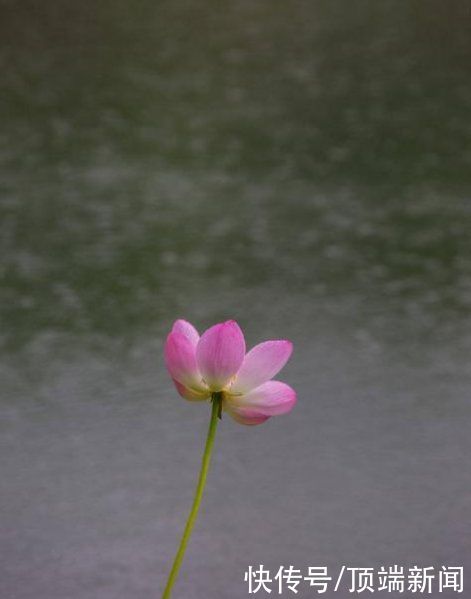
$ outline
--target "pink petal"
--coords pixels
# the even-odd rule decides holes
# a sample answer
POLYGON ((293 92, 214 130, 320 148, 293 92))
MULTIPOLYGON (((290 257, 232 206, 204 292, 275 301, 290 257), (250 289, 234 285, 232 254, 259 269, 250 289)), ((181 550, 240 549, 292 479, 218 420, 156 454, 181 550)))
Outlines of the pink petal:
POLYGON ((168 336, 166 341, 164 354, 167 368, 172 378, 180 383, 197 391, 205 389, 203 385, 196 361, 195 349, 191 341, 185 336, 178 332, 171 332, 168 336))
POLYGON ((254 415, 251 411, 247 410, 239 410, 238 412, 230 411, 228 410, 231 417, 237 422, 241 424, 248 425, 257 425, 263 423, 270 418, 267 416, 254 415))
POLYGON ((236 395, 226 394, 224 400, 225 406, 227 410, 243 416, 248 415, 254 417, 264 416, 268 417, 288 413, 292 409, 296 402, 296 392, 288 385, 278 381, 269 381, 244 395, 236 395), (246 414, 248 410, 251 414, 246 414))
POLYGON ((181 334, 188 338, 195 348, 200 338, 199 334, 195 327, 190 323, 182 319, 180 319, 175 321, 172 328, 172 332, 181 334))
POLYGON ((288 360, 291 355, 293 347, 292 342, 285 340, 274 340, 261 343, 249 351, 245 357, 241 367, 237 374, 236 380, 231 387, 231 392, 238 393, 245 393, 254 388, 269 380, 281 370, 288 360))
POLYGON ((213 326, 206 331, 202 336, 196 348, 196 356, 198 365, 202 376, 205 381, 214 392, 222 389, 238 371, 242 363, 245 353, 245 342, 243 334, 236 321, 231 320, 213 326))
POLYGON ((173 381, 178 392, 183 398, 192 401, 203 401, 209 399, 210 393, 208 390, 203 392, 198 392, 186 387, 174 379, 173 381))

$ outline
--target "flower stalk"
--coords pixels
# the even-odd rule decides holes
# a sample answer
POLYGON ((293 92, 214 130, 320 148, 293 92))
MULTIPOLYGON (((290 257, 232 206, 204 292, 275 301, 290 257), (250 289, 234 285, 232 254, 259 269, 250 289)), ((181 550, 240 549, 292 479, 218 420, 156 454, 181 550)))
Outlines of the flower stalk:
POLYGON ((161 599, 169 599, 181 565, 184 557, 185 551, 197 517, 207 478, 218 421, 221 417, 222 405, 222 392, 214 392, 211 396, 212 406, 210 422, 197 485, 193 502, 177 552, 161 599))

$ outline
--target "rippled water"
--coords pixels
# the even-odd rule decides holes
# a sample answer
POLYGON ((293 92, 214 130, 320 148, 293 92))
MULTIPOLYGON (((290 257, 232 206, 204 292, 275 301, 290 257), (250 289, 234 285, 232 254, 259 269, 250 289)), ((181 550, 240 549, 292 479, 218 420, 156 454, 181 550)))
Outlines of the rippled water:
MULTIPOLYGON (((252 430, 223 421, 204 505, 176 592, 177 597, 240 597, 248 593, 242 575, 249 564, 340 567, 351 566, 471 564, 469 451, 471 248, 470 12, 466 3, 298 1, 287 4, 157 2, 74 3, 63 0, 49 6, 3 1, 0 22, 2 79, 0 148, 1 198, 1 358, 2 460, 0 596, 17 599, 123 599, 160 596, 191 497, 209 411, 178 400, 162 367, 162 340, 173 319, 182 315, 203 328, 222 318, 235 317, 246 330, 249 345, 269 337, 291 337, 297 350, 284 376, 300 394, 295 413, 252 430)), ((352 596, 344 588, 336 597, 352 596)))

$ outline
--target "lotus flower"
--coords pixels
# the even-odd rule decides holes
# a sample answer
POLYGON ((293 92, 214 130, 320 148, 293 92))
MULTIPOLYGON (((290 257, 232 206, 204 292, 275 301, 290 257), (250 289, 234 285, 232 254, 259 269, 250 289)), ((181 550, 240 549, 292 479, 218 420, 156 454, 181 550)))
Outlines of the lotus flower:
POLYGON ((296 392, 286 384, 272 379, 284 366, 292 353, 292 343, 285 340, 271 340, 258 344, 247 353, 244 336, 238 324, 232 320, 217 324, 205 331, 201 337, 193 325, 183 320, 176 320, 165 343, 165 359, 167 368, 180 395, 189 401, 202 401, 211 399, 212 403, 210 422, 194 499, 180 543, 162 595, 162 599, 170 598, 198 512, 206 482, 218 420, 222 410, 227 411, 237 422, 248 425, 260 424, 272 416, 289 412, 296 402, 296 392))
POLYGON ((291 387, 281 381, 271 380, 284 366, 292 353, 292 342, 285 340, 269 340, 255 346, 247 354, 244 336, 238 324, 232 320, 217 324, 205 331, 201 337, 193 325, 184 320, 177 320, 168 336, 165 347, 165 359, 167 368, 180 395, 189 401, 201 401, 210 399, 215 392, 222 396, 222 409, 230 414, 234 420, 242 424, 251 425, 261 424, 271 417, 289 412, 296 402, 296 393, 291 387))

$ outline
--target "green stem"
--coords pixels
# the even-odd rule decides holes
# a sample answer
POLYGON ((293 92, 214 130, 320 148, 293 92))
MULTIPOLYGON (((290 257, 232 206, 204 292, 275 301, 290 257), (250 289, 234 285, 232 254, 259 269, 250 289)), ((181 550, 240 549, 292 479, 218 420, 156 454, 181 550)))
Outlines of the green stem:
POLYGON ((196 520, 206 482, 217 425, 218 417, 220 418, 222 402, 222 397, 220 393, 213 393, 212 398, 212 407, 211 416, 199 477, 193 502, 183 534, 181 541, 172 566, 162 598, 167 599, 169 598, 180 568, 189 539, 196 520))

